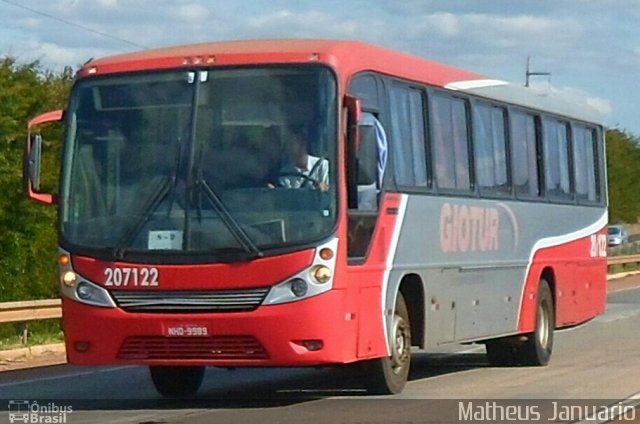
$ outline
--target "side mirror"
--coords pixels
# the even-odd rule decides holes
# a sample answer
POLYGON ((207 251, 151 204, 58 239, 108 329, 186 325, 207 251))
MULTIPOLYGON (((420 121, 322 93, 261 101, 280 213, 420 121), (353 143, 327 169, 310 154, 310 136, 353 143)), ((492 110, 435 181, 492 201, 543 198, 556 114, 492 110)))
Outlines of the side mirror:
POLYGON ((362 115, 362 110, 360 100, 350 95, 344 95, 343 105, 346 113, 343 122, 345 126, 347 161, 347 185, 348 209, 356 209, 358 204, 357 180, 358 176, 357 151, 360 139, 359 128, 358 124, 362 115))
POLYGON ((32 199, 47 204, 53 204, 56 200, 56 196, 51 193, 40 192, 40 183, 43 143, 42 136, 38 133, 34 132, 35 127, 49 123, 58 122, 63 119, 63 110, 56 110, 38 116, 30 121, 28 125, 28 134, 25 151, 24 161, 23 176, 28 196, 32 199))
POLYGON ((374 126, 366 123, 359 125, 360 143, 359 141, 356 153, 357 159, 357 185, 371 185, 376 183, 378 178, 378 152, 377 145, 376 130, 374 126))
POLYGON ((371 185, 377 183, 378 171, 378 147, 375 123, 375 118, 371 114, 363 112, 359 99, 346 95, 344 102, 347 112, 347 134, 348 152, 350 160, 349 165, 350 185, 371 185))
POLYGON ((41 164, 42 148, 42 136, 38 133, 33 134, 29 134, 29 138, 27 150, 28 150, 27 161, 27 174, 28 180, 31 184, 33 191, 40 191, 40 185, 41 164))
POLYGON ((344 103, 346 109, 347 161, 348 191, 348 208, 353 209, 360 209, 364 202, 363 194, 365 190, 374 192, 374 201, 367 203, 375 204, 375 195, 378 191, 379 172, 378 167, 381 152, 379 150, 378 136, 376 124, 380 125, 372 114, 363 112, 360 101, 352 96, 345 96, 344 103))

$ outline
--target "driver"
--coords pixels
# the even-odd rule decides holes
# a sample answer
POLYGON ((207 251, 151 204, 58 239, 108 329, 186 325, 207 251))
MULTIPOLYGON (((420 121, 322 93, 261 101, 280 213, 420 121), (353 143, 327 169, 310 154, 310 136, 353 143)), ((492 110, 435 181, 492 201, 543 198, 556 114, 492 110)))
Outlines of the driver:
POLYGON ((278 182, 280 186, 290 188, 312 187, 323 191, 327 191, 329 187, 329 164, 327 159, 314 156, 308 153, 307 139, 308 139, 306 132, 301 128, 291 130, 287 147, 285 165, 281 170, 278 182))

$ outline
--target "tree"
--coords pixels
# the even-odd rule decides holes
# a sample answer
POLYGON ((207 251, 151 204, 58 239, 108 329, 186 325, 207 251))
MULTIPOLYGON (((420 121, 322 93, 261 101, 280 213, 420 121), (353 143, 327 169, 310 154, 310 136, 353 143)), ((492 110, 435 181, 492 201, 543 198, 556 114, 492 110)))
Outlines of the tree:
POLYGON ((640 215, 640 149, 639 140, 626 132, 618 129, 613 129, 606 132, 609 199, 609 218, 612 223, 624 222, 635 223, 640 215))
MULTIPOLYGON (((29 119, 48 110, 61 108, 66 103, 72 76, 68 70, 60 74, 44 70, 37 61, 20 65, 14 58, 0 59, 0 301, 54 297, 57 293, 57 240, 55 208, 37 204, 25 198, 22 181, 23 148, 26 135, 26 125, 29 119)), ((45 139, 50 140, 47 146, 50 156, 59 157, 61 145, 61 130, 55 130, 45 133, 45 139)), ((56 178, 53 164, 43 177, 49 180, 56 178)))

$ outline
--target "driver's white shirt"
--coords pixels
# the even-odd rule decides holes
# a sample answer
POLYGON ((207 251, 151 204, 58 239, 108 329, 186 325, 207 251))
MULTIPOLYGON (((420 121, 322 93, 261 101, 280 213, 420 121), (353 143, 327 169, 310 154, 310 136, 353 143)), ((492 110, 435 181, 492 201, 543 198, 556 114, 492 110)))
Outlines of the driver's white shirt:
MULTIPOLYGON (((329 164, 327 159, 316 157, 308 154, 306 170, 295 166, 295 170, 311 179, 321 183, 329 184, 329 164), (320 159, 322 162, 316 166, 316 164, 320 159)), ((305 181, 304 179, 300 178, 285 176, 280 179, 282 186, 289 188, 299 188, 304 185, 305 181)))

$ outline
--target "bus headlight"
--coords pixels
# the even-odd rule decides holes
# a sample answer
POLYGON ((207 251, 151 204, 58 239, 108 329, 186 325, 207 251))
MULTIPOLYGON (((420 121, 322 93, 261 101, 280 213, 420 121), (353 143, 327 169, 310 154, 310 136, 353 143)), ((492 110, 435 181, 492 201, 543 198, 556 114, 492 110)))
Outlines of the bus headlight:
POLYGON ((326 283, 332 278, 332 273, 330 268, 324 265, 319 265, 312 268, 311 273, 313 277, 317 283, 322 284, 326 283))
POLYGON ((263 305, 271 305, 292 302, 302 300, 329 291, 333 284, 318 284, 312 276, 310 268, 306 270, 291 278, 283 282, 272 287, 263 302, 263 305))
POLYGON ((92 282, 87 280, 81 275, 75 272, 72 266, 71 254, 61 249, 59 251, 59 264, 60 292, 65 297, 81 303, 100 307, 115 308, 116 306, 108 291, 102 287, 92 282))
POLYGON ((76 286, 74 292, 74 298, 80 302, 96 306, 109 307, 115 307, 115 304, 105 289, 99 286, 85 280, 81 280, 76 286))
POLYGON ((269 291, 262 304, 265 305, 273 305, 299 301, 328 292, 333 288, 334 272, 336 257, 335 253, 338 246, 338 238, 333 238, 316 248, 316 253, 312 262, 305 268, 280 283, 273 286, 269 291))
POLYGON ((63 273, 61 278, 64 285, 70 288, 74 286, 77 280, 77 274, 73 271, 70 270, 63 273))
POLYGON ((302 279, 299 278, 291 280, 290 285, 291 283, 291 292, 297 297, 302 297, 306 295, 308 291, 308 286, 307 282, 302 279))
POLYGON ((94 296, 94 292, 95 292, 91 286, 85 282, 81 282, 76 288, 76 293, 80 299, 86 300, 90 300, 94 296))

